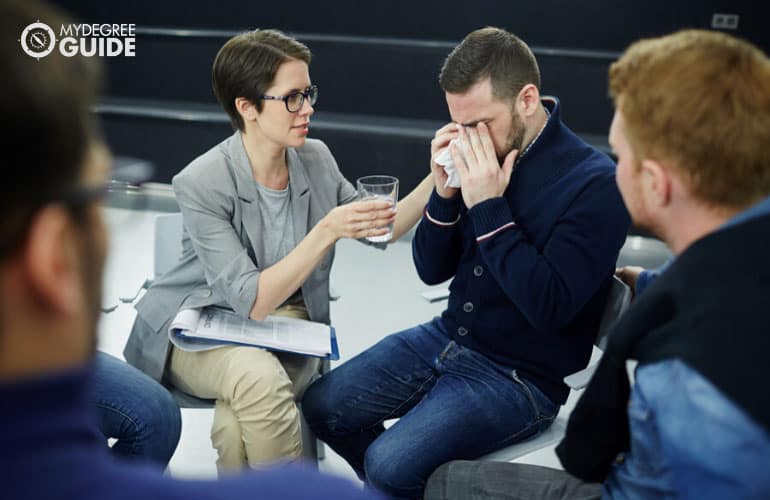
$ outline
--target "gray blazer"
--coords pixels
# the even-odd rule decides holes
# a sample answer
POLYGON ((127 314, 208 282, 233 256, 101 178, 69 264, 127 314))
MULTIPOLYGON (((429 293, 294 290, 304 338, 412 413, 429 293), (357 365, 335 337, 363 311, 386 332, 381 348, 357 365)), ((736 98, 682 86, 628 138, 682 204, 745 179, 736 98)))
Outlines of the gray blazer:
MULTIPOLYGON (((257 189, 240 133, 236 131, 233 135, 197 158, 174 177, 172 183, 183 218, 182 255, 179 263, 165 274, 157 278, 136 306, 138 314, 124 352, 126 360, 158 381, 162 379, 170 347, 167 331, 171 321, 180 309, 218 305, 230 307, 243 317, 248 317, 258 292, 259 277, 264 259, 261 253, 262 245, 256 244, 262 236, 257 189)), ((295 243, 301 241, 312 227, 332 209, 357 198, 356 190, 342 175, 327 146, 319 140, 308 139, 303 147, 287 149, 295 243)), ((321 261, 300 288, 311 320, 329 324, 329 276, 334 254, 333 248, 321 261)))

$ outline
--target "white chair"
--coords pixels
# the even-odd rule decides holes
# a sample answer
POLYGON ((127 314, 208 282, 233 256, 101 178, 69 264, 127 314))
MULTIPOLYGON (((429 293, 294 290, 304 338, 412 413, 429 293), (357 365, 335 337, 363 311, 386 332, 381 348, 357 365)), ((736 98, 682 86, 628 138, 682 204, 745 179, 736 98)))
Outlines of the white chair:
MULTIPOLYGON (((548 428, 538 435, 484 456, 479 460, 509 462, 557 442, 563 438, 566 430, 567 416, 558 416, 548 428)), ((607 336, 617 319, 623 314, 630 304, 631 298, 630 288, 617 277, 613 277, 612 283, 602 315, 598 331, 594 343, 599 349, 605 349, 607 336)), ((596 368, 595 363, 578 372, 572 374, 564 378, 564 382, 573 390, 583 389, 588 383, 596 368)))
POLYGON ((146 279, 139 287, 135 294, 129 297, 119 297, 121 303, 133 303, 138 297, 142 290, 148 289, 156 278, 172 268, 179 260, 182 250, 181 240, 183 228, 182 213, 170 213, 157 216, 154 223, 153 277, 146 279))

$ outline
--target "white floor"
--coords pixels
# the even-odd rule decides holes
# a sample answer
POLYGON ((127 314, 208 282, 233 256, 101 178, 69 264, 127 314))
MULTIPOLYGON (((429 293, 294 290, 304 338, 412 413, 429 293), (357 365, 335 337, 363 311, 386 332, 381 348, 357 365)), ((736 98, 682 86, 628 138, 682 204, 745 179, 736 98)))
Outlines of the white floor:
MULTIPOLYGON (((350 358, 375 343, 386 335, 428 320, 442 311, 447 301, 429 303, 419 294, 428 289, 417 277, 412 261, 409 241, 397 242, 383 252, 349 240, 339 241, 332 276, 332 288, 342 297, 332 304, 332 322, 336 328, 342 360, 332 363, 332 367, 350 358)), ((141 284, 152 273, 153 223, 155 213, 106 208, 104 213, 110 229, 110 254, 106 267, 103 306, 119 304, 118 297, 132 296, 141 284)), ((182 437, 169 466, 170 475, 181 477, 216 477, 216 451, 210 446, 209 432, 214 410, 184 409, 182 437)), ((117 309, 101 317, 99 349, 120 357, 135 315, 133 306, 121 303, 117 309)), ((355 479, 352 469, 337 455, 326 446, 326 458, 320 462, 320 469, 325 472, 355 479)), ((552 445, 522 457, 516 461, 559 467, 552 445)), ((567 415, 574 406, 577 395, 573 393, 559 415, 567 415)), ((599 354, 595 348, 594 358, 599 354)))

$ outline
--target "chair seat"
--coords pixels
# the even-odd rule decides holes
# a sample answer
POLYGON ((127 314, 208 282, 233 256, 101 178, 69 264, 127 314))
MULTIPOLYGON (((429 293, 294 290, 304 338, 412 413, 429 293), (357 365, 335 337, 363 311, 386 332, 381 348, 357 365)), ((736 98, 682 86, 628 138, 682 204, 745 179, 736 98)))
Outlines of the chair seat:
POLYGON ((174 387, 168 387, 169 391, 176 401, 180 408, 213 408, 215 404, 215 399, 201 399, 186 393, 174 387))
POLYGON ((591 365, 584 369, 574 373, 564 378, 564 381, 567 386, 574 390, 584 389, 592 377, 598 366, 598 362, 591 365))
POLYGON ((528 454, 560 441, 564 436, 566 429, 566 417, 557 417, 552 424, 543 432, 533 437, 481 457, 479 460, 490 461, 509 462, 528 454))

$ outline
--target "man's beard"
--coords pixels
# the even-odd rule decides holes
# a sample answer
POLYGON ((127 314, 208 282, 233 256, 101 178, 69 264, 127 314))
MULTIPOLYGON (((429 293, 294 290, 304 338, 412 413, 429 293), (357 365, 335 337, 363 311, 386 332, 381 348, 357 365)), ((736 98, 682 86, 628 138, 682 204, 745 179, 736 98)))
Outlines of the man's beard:
POLYGON ((516 114, 515 110, 512 110, 512 118, 508 135, 507 135, 502 157, 498 159, 501 164, 509 153, 513 150, 518 150, 518 156, 521 156, 523 142, 526 130, 521 118, 516 114))

